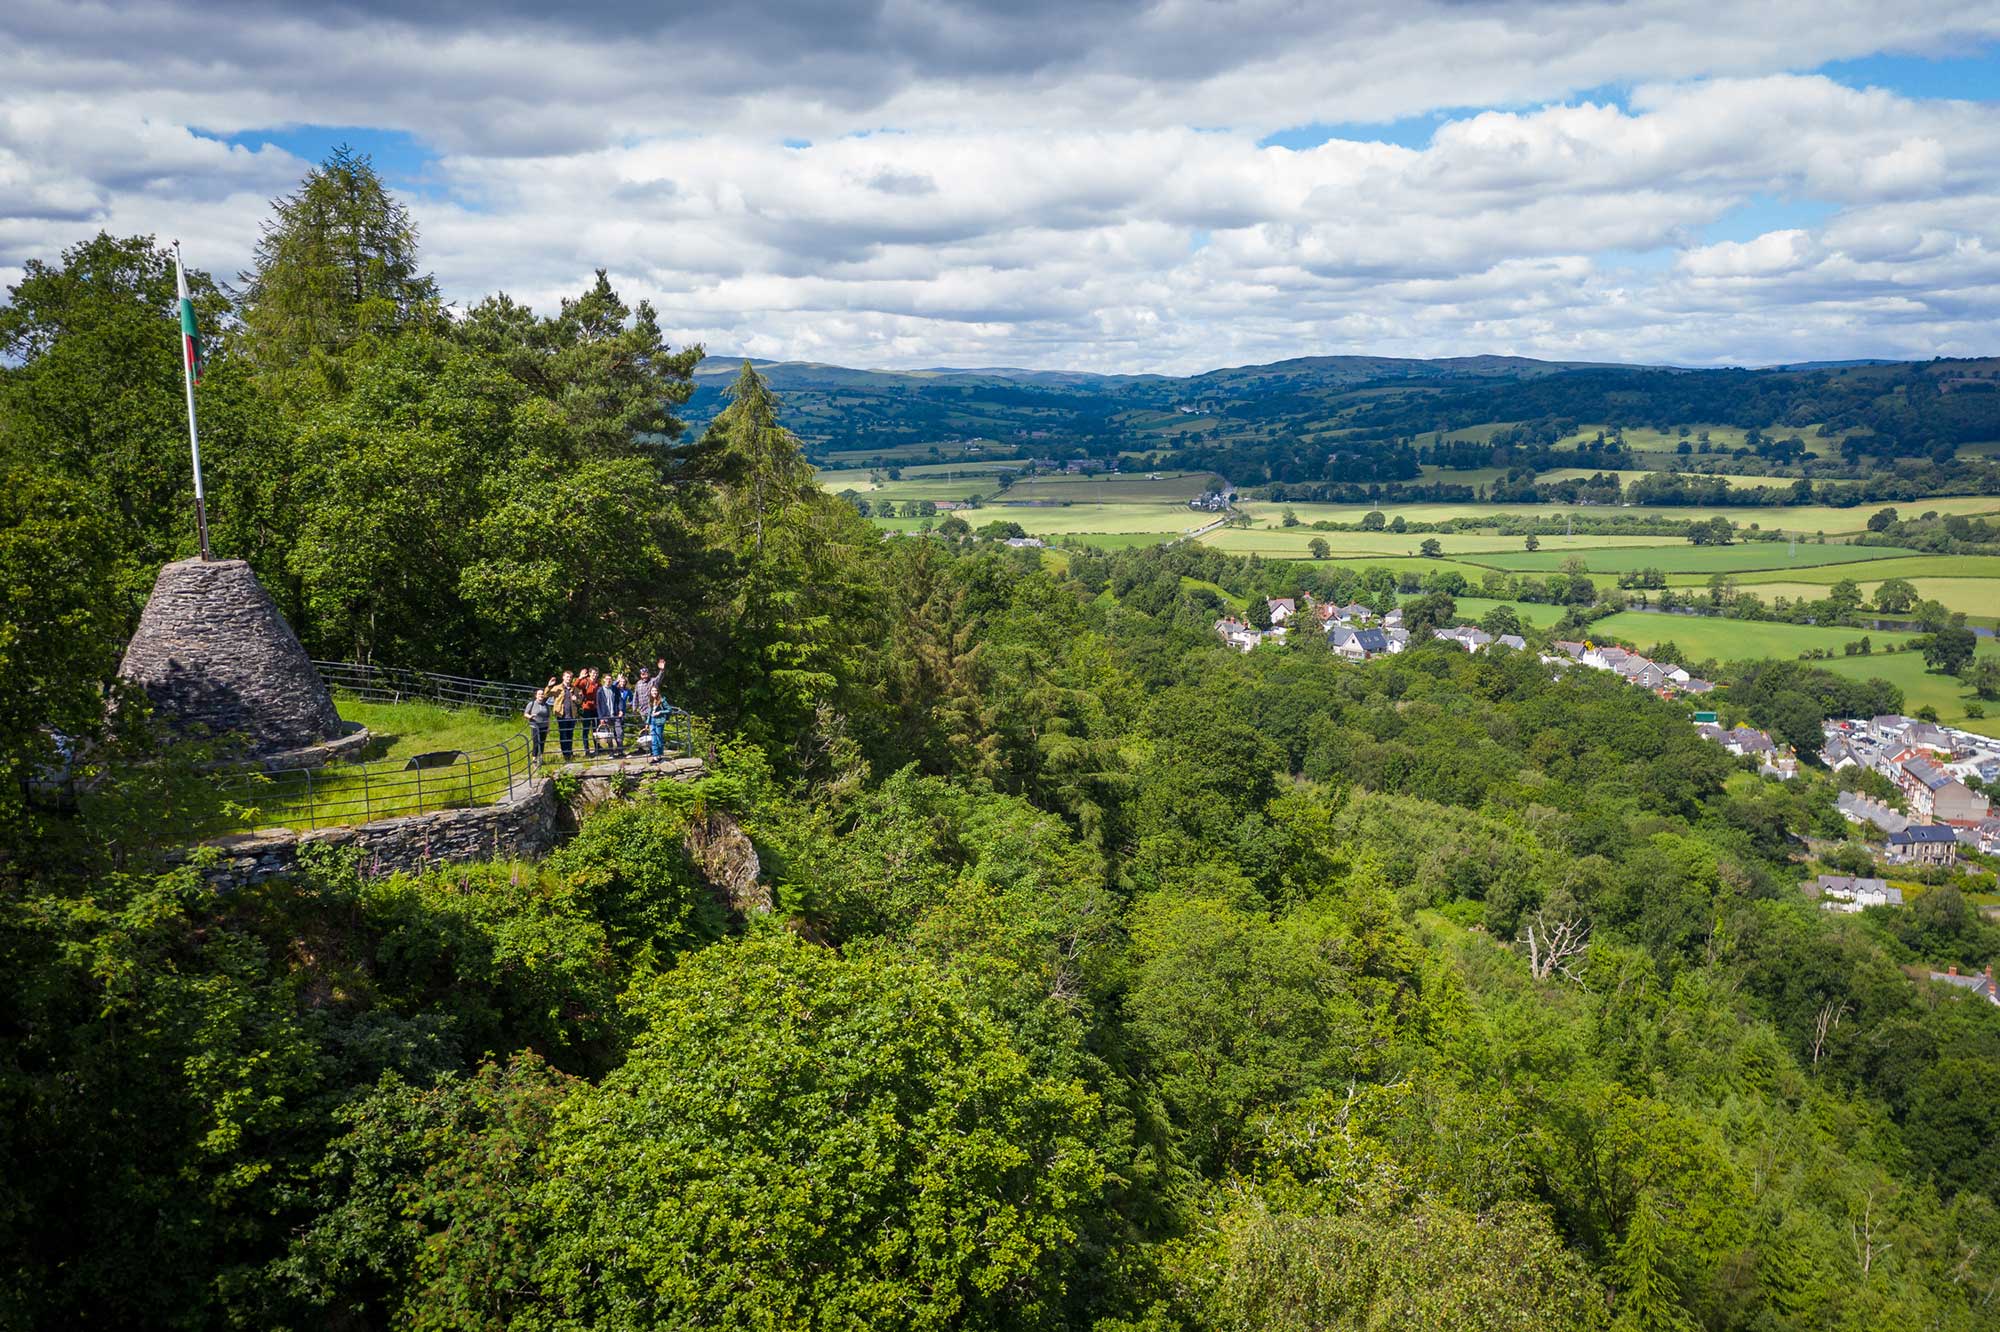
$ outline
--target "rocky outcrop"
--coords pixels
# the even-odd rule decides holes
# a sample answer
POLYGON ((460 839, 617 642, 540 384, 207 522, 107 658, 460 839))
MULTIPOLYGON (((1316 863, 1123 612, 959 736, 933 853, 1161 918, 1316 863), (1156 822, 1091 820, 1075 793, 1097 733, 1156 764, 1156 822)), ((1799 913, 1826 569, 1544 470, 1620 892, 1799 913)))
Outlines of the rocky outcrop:
POLYGON ((691 821, 683 843, 708 883, 719 893, 730 910, 739 915, 766 914, 773 908, 770 886, 760 882, 761 862, 751 841, 736 822, 726 815, 710 812, 691 821))
POLYGON ((180 734, 195 736, 240 736, 250 757, 315 746, 343 735, 342 724, 325 685, 292 630, 244 560, 189 560, 164 565, 120 666, 120 675, 143 688, 158 715, 180 734))

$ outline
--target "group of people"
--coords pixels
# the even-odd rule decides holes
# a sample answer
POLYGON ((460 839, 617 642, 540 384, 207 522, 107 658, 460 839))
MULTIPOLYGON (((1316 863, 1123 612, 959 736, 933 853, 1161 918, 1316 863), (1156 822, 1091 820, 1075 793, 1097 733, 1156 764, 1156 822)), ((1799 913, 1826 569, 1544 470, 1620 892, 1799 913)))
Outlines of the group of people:
POLYGON ((627 752, 627 719, 636 719, 635 728, 644 736, 654 763, 665 756, 665 721, 672 710, 662 693, 666 662, 662 657, 654 668, 638 670, 636 682, 629 683, 625 674, 608 675, 593 668, 562 672, 537 691, 522 712, 530 726, 532 759, 541 762, 551 724, 556 728, 560 753, 565 763, 573 759, 579 732, 583 754, 587 759, 601 754, 621 756, 627 752))

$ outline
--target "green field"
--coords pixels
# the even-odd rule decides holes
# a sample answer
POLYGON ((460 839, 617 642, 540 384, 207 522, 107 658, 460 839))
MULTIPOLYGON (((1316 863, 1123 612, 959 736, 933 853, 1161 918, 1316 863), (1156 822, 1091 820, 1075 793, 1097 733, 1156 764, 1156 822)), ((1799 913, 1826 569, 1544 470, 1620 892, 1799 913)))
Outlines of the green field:
POLYGON ((1372 568, 1383 568, 1397 573, 1414 572, 1421 574, 1437 571, 1454 571, 1476 584, 1487 571, 1473 564, 1443 559, 1393 556, 1358 556, 1299 561, 1312 567, 1331 570, 1343 568, 1359 572, 1372 568))
POLYGON ((1468 596, 1454 597, 1459 622, 1472 622, 1482 618, 1495 607, 1502 605, 1512 606, 1518 619, 1525 625, 1545 627, 1558 621, 1566 611, 1566 607, 1537 603, 1500 600, 1468 596))
MULTIPOLYGON (((1600 469, 1584 467, 1558 469, 1538 474, 1536 478, 1538 482, 1558 482, 1572 480, 1584 480, 1599 474, 1616 476, 1624 486, 1664 469, 1600 469)), ((1776 488, 1789 488, 1797 478, 1786 476, 1764 476, 1730 473, 1689 473, 1708 479, 1720 479, 1728 482, 1733 489, 1776 488)))
MULTIPOLYGON (((1326 541, 1330 556, 1418 555, 1422 542, 1436 539, 1446 557, 1467 558, 1476 563, 1490 563, 1486 556, 1521 552, 1521 538, 1481 532, 1414 533, 1322 531, 1301 527, 1220 528, 1202 537, 1205 543, 1232 554, 1256 553, 1273 558, 1303 558, 1309 556, 1313 540, 1326 541)), ((1543 551, 1555 555, 1555 563, 1568 556, 1627 546, 1653 549, 1662 538, 1629 536, 1609 537, 1540 537, 1543 551)))
MULTIPOLYGON (((1746 542, 1725 546, 1695 546, 1685 542, 1673 545, 1637 545, 1603 546, 1583 556, 1592 573, 1614 573, 1652 568, 1671 574, 1698 574, 1704 577, 1719 572, 1740 575, 1750 571, 1778 570, 1777 577, 1789 576, 1792 570, 1820 566, 1864 563, 1893 548, 1800 544, 1794 550, 1788 542, 1746 542)), ((1473 561, 1508 571, 1535 572, 1557 569, 1575 550, 1554 549, 1553 543, 1563 538, 1540 538, 1541 549, 1531 552, 1518 547, 1473 561)))
POLYGON ((1838 660, 1845 644, 1868 634, 1876 648, 1908 642, 1914 635, 1709 617, 1629 611, 1595 622, 1590 628, 1598 635, 1612 635, 1643 647, 1669 640, 1679 645, 1690 661, 1713 659, 1725 662, 1763 658, 1796 659, 1801 652, 1813 649, 1830 650, 1838 660))
MULTIPOLYGON (((1890 556, 1847 565, 1784 570, 1782 581, 1829 584, 1850 578, 1863 582, 1875 583, 1890 578, 1937 578, 1971 580, 2000 579, 2000 556, 1946 556, 1905 554, 1890 556)), ((1892 549, 1881 547, 1849 547, 1854 550, 1869 550, 1880 554, 1892 549)))
POLYGON ((1185 504, 1213 487, 1217 478, 1206 472, 1163 471, 1157 472, 1124 472, 1114 475, 1043 475, 1019 478, 1002 498, 1009 500, 1048 499, 1079 503, 1154 504, 1178 504, 1186 514, 1185 504))
MULTIPOLYGON (((1909 643, 1912 635, 1848 628, 1823 628, 1715 618, 1628 612, 1596 622, 1591 629, 1600 635, 1613 635, 1634 643, 1643 651, 1657 643, 1671 641, 1680 647, 1690 663, 1712 658, 1724 662, 1762 658, 1795 659, 1800 652, 1815 648, 1831 651, 1833 657, 1813 662, 1815 666, 1858 679, 1881 678, 1897 685, 1905 694, 1904 711, 1910 714, 1927 705, 1936 709, 1942 721, 1984 734, 2000 736, 2000 715, 1990 719, 1968 719, 1965 705, 1977 702, 1970 689, 1954 677, 1928 672, 1921 654, 1913 651, 1882 653, 1884 645, 1909 643), (1844 645, 1866 635, 1877 650, 1872 656, 1843 656, 1844 645)), ((1982 638, 1978 655, 2000 657, 2000 643, 1982 638)))
POLYGON ((1932 498, 1894 505, 1737 507, 1691 506, 1620 506, 1615 508, 1487 502, 1389 504, 1374 506, 1255 500, 1245 505, 1260 518, 1267 513, 1275 519, 1288 506, 1306 523, 1322 520, 1355 524, 1375 506, 1390 520, 1401 514, 1409 522, 1442 523, 1462 518, 1537 517, 1559 521, 1567 514, 1581 518, 1607 514, 1649 520, 1691 520, 1725 516, 1739 528, 1783 531, 1808 536, 1823 532, 1830 536, 1865 530, 1868 517, 1881 507, 1894 507, 1906 517, 1931 512, 1947 515, 2000 514, 2000 496, 1957 496, 1932 498))
POLYGON ((1056 539, 1071 541, 1104 550, 1119 550, 1159 544, 1175 539, 1180 534, 1156 532, 1140 533, 1063 533, 1056 539))
MULTIPOLYGON (((1985 735, 2000 736, 2000 715, 1984 719, 1971 719, 1965 714, 1966 705, 1977 701, 1970 690, 1954 677, 1928 672, 1920 653, 1908 652, 1884 656, 1839 658, 1814 664, 1853 678, 1881 678, 1899 686, 1905 694, 1904 712, 1912 714, 1925 705, 1936 709, 1942 722, 1985 735)), ((2000 644, 1982 638, 1978 651, 1980 658, 2000 657, 2000 644)), ((1989 704, 1987 710, 2000 714, 2000 706, 1989 704)), ((1882 642, 1882 635, 1870 635, 1875 644, 1882 642)))
MULTIPOLYGON (((1949 610, 1962 611, 1971 616, 1989 619, 2000 616, 2000 580, 1988 578, 1910 578, 1921 598, 1937 601, 1949 610)), ((1785 581, 1772 583, 1739 581, 1737 590, 1757 595, 1769 602, 1780 596, 1795 600, 1817 600, 1825 597, 1831 584, 1823 582, 1785 581)), ((1862 594, 1872 602, 1880 585, 1879 581, 1856 579, 1862 594)))

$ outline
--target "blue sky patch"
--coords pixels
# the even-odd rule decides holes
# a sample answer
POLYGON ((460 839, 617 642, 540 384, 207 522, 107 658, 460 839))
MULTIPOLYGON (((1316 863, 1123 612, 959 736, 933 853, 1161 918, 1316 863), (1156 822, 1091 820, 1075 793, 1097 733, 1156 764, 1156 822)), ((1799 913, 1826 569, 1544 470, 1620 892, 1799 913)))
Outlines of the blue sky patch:
POLYGON ((1993 47, 1976 47, 1962 54, 1939 58, 1910 55, 1882 54, 1827 64, 1816 71, 1844 85, 1858 89, 1877 87, 1912 98, 1937 98, 1978 101, 2000 101, 2000 62, 1993 47))
POLYGON ((436 169, 439 155, 408 132, 353 126, 302 125, 277 128, 247 130, 228 135, 207 135, 227 144, 255 149, 265 145, 278 147, 308 162, 317 164, 342 143, 357 152, 369 155, 377 171, 393 190, 417 196, 438 197, 447 193, 436 169))

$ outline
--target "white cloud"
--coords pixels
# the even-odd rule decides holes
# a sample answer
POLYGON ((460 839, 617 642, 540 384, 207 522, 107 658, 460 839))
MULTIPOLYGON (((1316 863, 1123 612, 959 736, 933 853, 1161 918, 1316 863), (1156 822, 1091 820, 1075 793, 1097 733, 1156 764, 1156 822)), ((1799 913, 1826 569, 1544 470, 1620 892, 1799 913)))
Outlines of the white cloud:
POLYGON ((208 135, 264 124, 363 124, 407 131, 446 150, 437 170, 445 198, 417 201, 428 261, 460 301, 500 288, 546 305, 606 265, 627 295, 652 299, 677 336, 722 349, 879 365, 966 363, 1179 370, 1329 350, 1421 355, 1487 351, 1691 363, 1992 350, 2000 132, 1989 105, 1914 100, 1775 71, 1881 49, 1932 50, 2000 35, 2000 12, 1981 4, 1708 7, 1658 0, 1616 6, 1362 5, 1334 20, 1277 0, 1224 9, 1187 0, 1062 6, 828 3, 736 22, 660 22, 648 9, 583 25, 537 8, 436 22, 352 2, 275 20, 248 6, 193 11, 16 0, 0 40, 0 274, 102 228, 179 235, 223 275, 246 263, 268 200, 305 168, 285 152, 228 148, 208 135), (1625 109, 1598 101, 1452 114, 1424 149, 1338 138, 1304 151, 1257 147, 1261 135, 1293 124, 1533 102, 1638 79, 1625 109), (1710 227, 1744 209, 1776 216, 1764 234, 1707 241, 1710 227), (1826 221, 1785 217, 1797 200, 1837 209, 1826 221))

